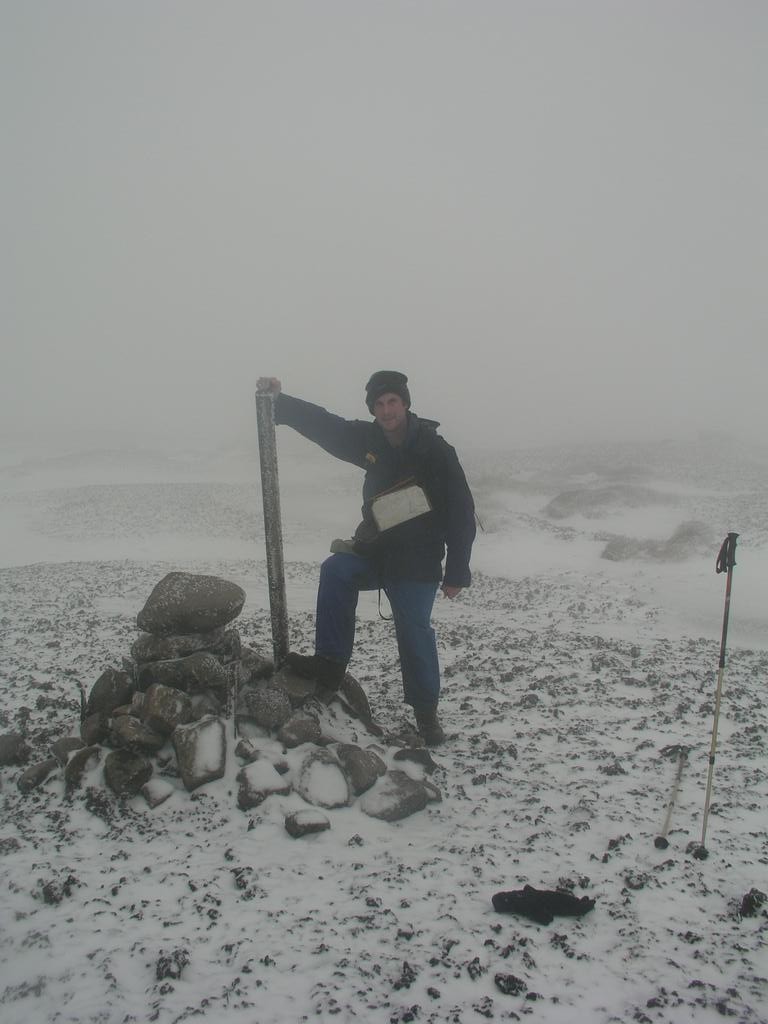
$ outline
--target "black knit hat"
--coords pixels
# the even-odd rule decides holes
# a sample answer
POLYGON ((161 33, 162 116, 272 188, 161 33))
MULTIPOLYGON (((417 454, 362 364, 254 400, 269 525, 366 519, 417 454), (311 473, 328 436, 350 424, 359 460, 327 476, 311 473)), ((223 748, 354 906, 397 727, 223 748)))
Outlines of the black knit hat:
POLYGON ((400 396, 408 408, 412 404, 407 384, 408 379, 406 375, 398 371, 382 370, 374 373, 370 378, 365 387, 366 393, 366 404, 369 410, 373 414, 375 401, 384 394, 391 393, 400 396))

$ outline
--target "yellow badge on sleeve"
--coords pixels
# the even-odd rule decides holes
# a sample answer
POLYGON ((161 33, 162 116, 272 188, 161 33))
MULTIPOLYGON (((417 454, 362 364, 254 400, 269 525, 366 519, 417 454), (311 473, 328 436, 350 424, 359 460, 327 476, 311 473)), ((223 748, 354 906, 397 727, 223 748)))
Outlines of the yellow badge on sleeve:
POLYGON ((365 461, 371 464, 376 464, 377 459, 374 453, 368 452, 365 456, 365 461))

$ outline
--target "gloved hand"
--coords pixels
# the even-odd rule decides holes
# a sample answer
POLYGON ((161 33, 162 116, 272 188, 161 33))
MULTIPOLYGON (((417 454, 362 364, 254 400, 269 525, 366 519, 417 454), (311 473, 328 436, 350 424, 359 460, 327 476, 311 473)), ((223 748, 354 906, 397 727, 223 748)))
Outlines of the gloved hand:
POLYGON ((491 899, 496 912, 506 912, 519 914, 541 924, 550 924, 555 915, 566 916, 582 916, 594 908, 595 900, 587 897, 578 898, 567 892, 538 890, 527 884, 523 889, 497 893, 491 899))
POLYGON ((271 393, 276 396, 281 392, 281 382, 278 378, 272 377, 260 377, 257 381, 256 390, 260 393, 271 393))

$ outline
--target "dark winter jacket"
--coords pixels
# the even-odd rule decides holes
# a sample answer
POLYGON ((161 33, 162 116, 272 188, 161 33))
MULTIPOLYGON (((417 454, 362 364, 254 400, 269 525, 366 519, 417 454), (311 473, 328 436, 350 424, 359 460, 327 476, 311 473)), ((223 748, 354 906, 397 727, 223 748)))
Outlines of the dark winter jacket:
POLYGON ((404 443, 396 448, 390 444, 376 421, 346 420, 316 405, 281 393, 275 400, 275 421, 292 427, 335 457, 360 467, 366 474, 363 486, 363 517, 369 517, 370 499, 409 477, 414 477, 429 497, 432 511, 381 533, 368 554, 385 577, 425 582, 442 581, 448 586, 467 587, 471 581, 469 562, 475 531, 473 499, 455 451, 436 431, 437 423, 422 419, 409 412, 407 434, 404 443), (441 568, 448 549, 444 576, 441 568))

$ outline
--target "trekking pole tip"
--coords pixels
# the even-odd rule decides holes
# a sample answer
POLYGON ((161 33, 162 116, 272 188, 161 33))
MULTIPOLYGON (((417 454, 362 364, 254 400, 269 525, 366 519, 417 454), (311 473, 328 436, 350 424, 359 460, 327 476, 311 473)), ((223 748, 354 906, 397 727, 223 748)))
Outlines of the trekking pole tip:
POLYGON ((707 850, 703 844, 692 844, 692 848, 690 851, 693 857, 698 860, 705 860, 708 858, 709 854, 707 850))
POLYGON ((658 849, 664 850, 668 848, 669 844, 668 840, 663 836, 660 835, 655 838, 654 842, 654 846, 658 849))

